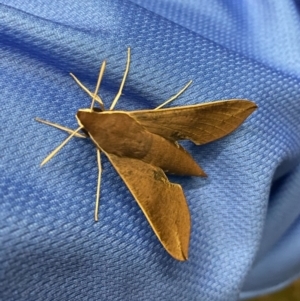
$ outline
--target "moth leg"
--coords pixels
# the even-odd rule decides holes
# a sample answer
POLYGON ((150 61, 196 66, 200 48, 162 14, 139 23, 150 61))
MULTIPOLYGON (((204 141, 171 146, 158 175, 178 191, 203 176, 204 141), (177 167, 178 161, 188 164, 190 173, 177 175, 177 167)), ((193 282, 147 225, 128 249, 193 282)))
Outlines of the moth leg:
MULTIPOLYGON (((90 108, 93 109, 95 100, 96 100, 96 96, 98 96, 98 93, 101 81, 102 81, 103 76, 106 65, 106 61, 103 61, 103 62, 100 69, 96 86, 94 94, 93 94, 91 106, 90 108)), ((99 98, 101 102, 100 105, 103 111, 104 109, 104 105, 100 97, 99 98)))
POLYGON ((97 149, 97 155, 98 173, 97 190, 96 197, 95 208, 94 217, 95 221, 98 221, 99 203, 100 201, 100 195, 101 177, 102 170, 101 159, 101 153, 99 149, 97 149))
POLYGON ((130 63, 130 47, 128 47, 127 58, 126 66, 122 81, 118 92, 113 101, 111 105, 109 110, 113 110, 122 93, 123 88, 128 74, 130 63))
MULTIPOLYGON (((74 133, 74 130, 69 128, 52 122, 38 118, 37 116, 35 119, 35 120, 43 124, 45 124, 61 130, 66 132, 70 134, 74 133)), ((87 138, 87 136, 83 134, 79 133, 75 133, 74 136, 80 138, 87 138)))
POLYGON ((177 98, 191 85, 192 81, 192 80, 190 81, 176 94, 170 98, 160 105, 153 110, 157 110, 161 108, 177 98))
POLYGON ((40 166, 43 166, 45 164, 55 156, 63 146, 65 146, 73 136, 75 136, 77 132, 83 128, 84 127, 80 127, 78 128, 74 131, 73 131, 71 135, 67 138, 56 148, 43 160, 40 166))
POLYGON ((70 73, 71 76, 80 87, 93 99, 99 103, 101 107, 103 106, 103 102, 100 96, 96 95, 95 95, 86 88, 77 78, 74 74, 70 73))

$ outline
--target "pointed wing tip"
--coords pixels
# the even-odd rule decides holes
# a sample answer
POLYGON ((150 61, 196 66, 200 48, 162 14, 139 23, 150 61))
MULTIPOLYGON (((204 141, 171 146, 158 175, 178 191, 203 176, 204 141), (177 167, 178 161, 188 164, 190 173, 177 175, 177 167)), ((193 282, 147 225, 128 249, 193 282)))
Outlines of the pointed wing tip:
POLYGON ((255 110, 259 107, 258 106, 255 102, 248 100, 249 104, 249 109, 251 109, 255 110))
POLYGON ((180 261, 187 261, 188 259, 188 253, 184 254, 185 253, 182 253, 182 257, 180 261))
POLYGON ((179 261, 184 261, 188 260, 189 246, 189 236, 188 239, 180 239, 177 243, 176 245, 169 246, 164 244, 161 240, 161 242, 163 245, 166 251, 175 259, 179 261))
POLYGON ((250 115, 258 108, 257 104, 251 101, 247 101, 249 102, 248 105, 247 110, 246 108, 247 113, 247 117, 246 118, 250 115))
POLYGON ((183 261, 181 262, 188 260, 188 248, 187 250, 183 250, 182 247, 177 254, 177 251, 176 254, 172 253, 174 254, 170 253, 172 257, 179 261, 183 261))
POLYGON ((235 115, 240 115, 243 121, 251 115, 258 107, 258 105, 254 102, 252 100, 244 99, 233 99, 233 100, 228 102, 229 104, 232 103, 235 108, 236 103, 238 105, 239 113, 235 115))
POLYGON ((198 169, 196 171, 193 175, 192 173, 192 176, 204 177, 205 178, 208 176, 202 168, 197 164, 198 169))
POLYGON ((241 102, 241 101, 245 104, 247 105, 247 109, 250 110, 254 111, 255 110, 258 108, 258 105, 254 102, 250 100, 246 99, 239 99, 241 100, 237 100, 241 102))
POLYGON ((206 178, 209 176, 202 170, 201 169, 201 174, 200 172, 198 176, 206 178))
POLYGON ((197 171, 197 172, 190 175, 190 174, 187 176, 193 176, 207 178, 208 176, 202 169, 201 171, 197 171))

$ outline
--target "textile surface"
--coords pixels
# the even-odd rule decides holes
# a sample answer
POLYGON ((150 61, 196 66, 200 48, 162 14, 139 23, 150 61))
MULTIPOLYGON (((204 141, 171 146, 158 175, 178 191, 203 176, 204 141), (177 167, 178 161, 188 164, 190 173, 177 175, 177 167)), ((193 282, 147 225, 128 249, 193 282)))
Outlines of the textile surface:
POLYGON ((0 83, 1 90, 0 129, 0 300, 212 300, 229 301, 249 297, 273 290, 292 281, 300 272, 300 164, 300 22, 298 1, 183 1, 178 0, 122 1, 95 0, 79 1, 7 1, 0 1, 0 83), (128 78, 116 109, 133 110, 154 108, 177 92, 192 78, 194 84, 170 106, 193 104, 223 99, 241 98, 253 100, 259 107, 238 130, 225 138, 203 146, 183 144, 208 175, 208 179, 170 176, 170 180, 182 184, 191 213, 192 229, 188 262, 179 262, 170 257, 162 247, 127 188, 105 157, 103 163, 99 223, 93 220, 94 203, 97 178, 96 150, 91 140, 74 138, 42 169, 39 164, 51 150, 67 137, 65 133, 35 122, 35 116, 76 129, 77 125, 74 116, 77 109, 90 106, 90 99, 74 82, 68 73, 73 72, 88 88, 94 89, 101 62, 107 59, 107 68, 99 91, 107 108, 119 87, 125 66, 127 46, 132 48, 131 64, 128 78))

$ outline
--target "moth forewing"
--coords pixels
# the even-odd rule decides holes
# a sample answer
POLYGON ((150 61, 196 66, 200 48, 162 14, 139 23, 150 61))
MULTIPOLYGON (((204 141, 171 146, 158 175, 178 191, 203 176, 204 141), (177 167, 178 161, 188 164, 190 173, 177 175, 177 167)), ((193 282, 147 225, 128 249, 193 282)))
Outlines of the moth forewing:
POLYGON ((177 107, 157 110, 145 110, 129 112, 133 117, 150 132, 160 135, 168 139, 177 141, 180 140, 190 140, 198 145, 207 143, 221 138, 229 134, 242 124, 243 122, 257 107, 255 103, 249 100, 241 99, 234 99, 230 100, 225 100, 194 105, 177 107))

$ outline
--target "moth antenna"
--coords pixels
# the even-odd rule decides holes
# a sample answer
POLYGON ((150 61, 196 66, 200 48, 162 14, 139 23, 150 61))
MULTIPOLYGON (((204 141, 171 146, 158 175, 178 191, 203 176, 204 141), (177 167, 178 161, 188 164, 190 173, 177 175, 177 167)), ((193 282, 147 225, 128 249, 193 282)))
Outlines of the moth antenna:
POLYGON ((191 85, 192 81, 191 79, 178 93, 170 98, 160 105, 153 110, 157 110, 161 108, 177 98, 191 85))
POLYGON ((128 47, 127 58, 126 68, 124 73, 123 77, 119 90, 112 103, 109 110, 113 110, 122 93, 123 88, 126 80, 129 69, 130 63, 130 47, 128 47))
POLYGON ((55 156, 62 147, 66 145, 69 140, 74 136, 75 136, 77 132, 83 128, 84 127, 80 127, 78 128, 66 139, 56 148, 43 160, 40 166, 43 166, 44 165, 55 156))
POLYGON ((100 195, 101 177, 102 172, 101 159, 101 153, 99 149, 97 149, 97 154, 98 172, 97 189, 96 197, 95 208, 94 217, 95 221, 98 221, 99 203, 100 203, 100 195))
MULTIPOLYGON (((95 91, 92 98, 91 109, 92 110, 94 106, 95 99, 98 94, 99 89, 101 81, 102 81, 103 76, 106 65, 106 61, 104 60, 102 64, 100 69, 98 78, 96 86, 95 91)), ((101 101, 100 105, 102 110, 104 111, 104 105, 100 97, 99 98, 101 101)))
MULTIPOLYGON (((69 128, 52 122, 38 118, 37 116, 35 119, 35 120, 40 123, 48 125, 61 130, 66 132, 70 134, 74 133, 74 130, 69 128)), ((87 138, 87 136, 83 134, 79 133, 75 133, 74 136, 80 138, 87 138)))
POLYGON ((104 106, 103 102, 100 96, 98 95, 96 95, 88 90, 77 78, 74 74, 70 73, 71 76, 80 87, 93 99, 99 103, 101 107, 105 107, 104 106))

